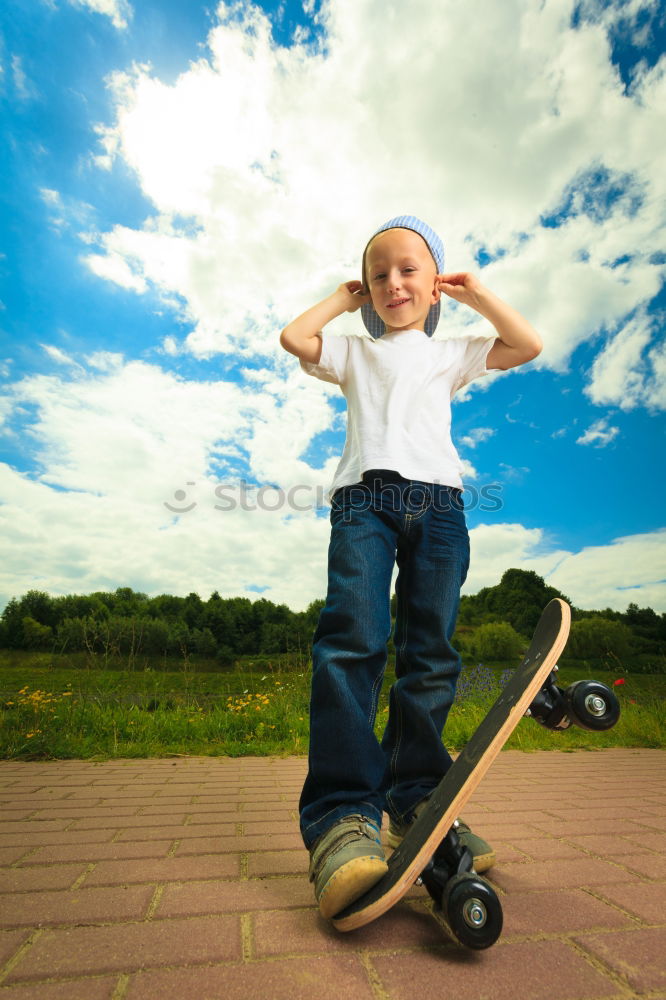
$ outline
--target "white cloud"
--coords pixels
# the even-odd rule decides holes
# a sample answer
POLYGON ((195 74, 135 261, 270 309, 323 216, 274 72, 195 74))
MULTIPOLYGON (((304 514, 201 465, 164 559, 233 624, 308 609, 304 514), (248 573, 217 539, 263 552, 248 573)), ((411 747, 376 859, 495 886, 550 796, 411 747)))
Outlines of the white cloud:
POLYGON ((579 607, 588 608, 624 610, 630 602, 643 607, 649 606, 660 611, 666 610, 666 581, 663 576, 666 556, 666 529, 654 532, 618 538, 608 545, 587 547, 576 553, 566 554, 546 580, 571 597, 579 607))
POLYGON ((28 77, 24 69, 21 55, 13 54, 11 61, 12 78, 16 95, 22 101, 27 101, 36 96, 36 91, 34 86, 28 77))
POLYGON ((66 490, 84 490, 99 496, 113 497, 132 495, 138 506, 154 503, 174 478, 203 478, 216 451, 228 445, 235 447, 248 433, 247 418, 254 405, 236 384, 224 382, 186 382, 154 366, 135 361, 120 365, 117 356, 105 354, 94 358, 101 372, 75 371, 71 376, 37 375, 25 378, 10 388, 16 405, 36 407, 36 417, 31 428, 31 437, 37 442, 42 481, 66 490))
POLYGON ((166 336, 162 343, 162 349, 164 353, 170 356, 176 356, 179 352, 179 348, 177 340, 172 336, 166 336))
POLYGON ((648 351, 662 318, 640 313, 630 320, 611 338, 595 360, 591 372, 591 381, 586 391, 594 403, 617 406, 624 410, 630 410, 641 404, 650 409, 666 409, 666 380, 663 365, 664 343, 648 351))
POLYGON ((114 26, 118 29, 126 29, 134 13, 130 4, 127 0, 69 0, 69 3, 74 6, 84 7, 94 12, 99 13, 110 18, 114 26))
POLYGON ((460 438, 461 445, 468 448, 475 448, 478 444, 486 441, 496 433, 495 428, 483 427, 472 428, 470 432, 460 438))
POLYGON ((470 531, 471 555, 470 571, 463 592, 473 594, 483 587, 497 584, 505 570, 514 567, 537 572, 550 585, 560 590, 577 606, 584 609, 603 609, 607 607, 622 611, 631 603, 652 607, 660 612, 666 610, 666 581, 663 576, 666 557, 666 530, 617 538, 607 545, 592 546, 573 552, 555 548, 541 529, 528 529, 516 524, 495 524, 476 527, 470 531))
POLYGON ((615 426, 608 426, 608 419, 602 418, 593 423, 583 434, 576 439, 576 444, 587 445, 592 445, 598 448, 607 446, 616 438, 619 433, 619 428, 615 426))
POLYGON ((49 357, 55 362, 60 365, 81 368, 79 363, 55 345, 42 344, 40 345, 49 357))
POLYGON ((499 466, 502 471, 502 477, 504 481, 521 483, 530 472, 529 467, 517 467, 500 461, 499 466))
POLYGON ((34 586, 54 592, 85 591, 127 584, 149 591, 242 593, 253 585, 267 586, 264 596, 302 608, 325 588, 326 517, 315 517, 331 479, 333 459, 318 470, 301 460, 301 450, 309 444, 310 434, 328 428, 332 420, 328 398, 292 373, 284 377, 268 370, 258 374, 252 391, 231 381, 191 382, 143 362, 129 361, 109 352, 98 352, 81 363, 49 353, 56 360, 78 365, 64 374, 29 376, 9 387, 7 398, 0 402, 7 434, 11 434, 13 414, 31 413, 30 434, 38 469, 24 473, 3 465, 0 477, 0 517, 8 542, 0 579, 0 593, 6 598, 34 586), (276 486, 241 498, 240 477, 276 486))
POLYGON ((55 207, 60 208, 62 203, 59 192, 53 189, 41 188, 40 190, 40 194, 45 204, 55 207))
POLYGON ((461 475, 465 483, 478 478, 478 471, 468 459, 461 458, 461 475))
MULTIPOLYGON (((571 3, 510 1, 494 5, 468 0, 465 19, 445 19, 431 0, 413 0, 409 20, 398 23, 390 5, 379 16, 372 0, 331 0, 321 8, 327 48, 274 46, 266 17, 248 2, 218 6, 219 23, 208 36, 209 53, 168 86, 143 65, 111 78, 117 110, 115 123, 100 130, 105 165, 121 156, 133 170, 157 214, 141 231, 117 226, 101 238, 101 253, 128 261, 125 273, 114 263, 105 276, 141 290, 143 280, 176 297, 193 329, 185 347, 203 357, 219 351, 275 352, 275 333, 284 321, 358 271, 360 251, 371 227, 404 209, 426 217, 445 235, 449 267, 470 267, 478 246, 505 253, 485 270, 486 281, 533 320, 544 335, 545 349, 537 364, 563 370, 576 346, 604 326, 611 327, 656 294, 665 270, 652 254, 661 246, 659 201, 665 187, 657 147, 663 144, 659 110, 665 87, 663 67, 644 74, 628 96, 611 63, 601 6, 596 22, 570 27, 571 3), (579 180, 588 193, 568 207, 577 214, 555 229, 538 224, 579 180), (611 184, 621 178, 628 188, 599 214, 591 171, 603 168, 611 184), (630 260, 615 264, 629 249, 630 260)), ((444 313, 449 332, 460 333, 476 316, 450 307, 444 313)), ((331 328, 353 330, 357 318, 341 317, 331 328)), ((639 5, 624 11, 635 19, 639 5)))
POLYGON ((106 255, 98 254, 89 255, 85 258, 85 262, 94 273, 101 277, 109 280, 129 290, 141 293, 146 291, 148 286, 143 277, 135 273, 127 260, 120 254, 115 252, 106 255))
MULTIPOLYGON (((42 200, 48 209, 49 217, 49 222, 59 230, 67 227, 75 231, 83 227, 90 227, 93 211, 91 206, 87 203, 69 196, 64 197, 58 190, 43 187, 38 190, 42 200)), ((87 233, 83 236, 84 242, 90 242, 91 238, 87 233)))
MULTIPOLYGON (((532 568, 531 561, 543 545, 544 534, 542 530, 537 528, 528 529, 518 524, 482 524, 470 530, 470 567, 463 593, 472 594, 484 587, 497 585, 505 569, 514 567, 521 568, 532 568)), ((558 561, 560 555, 554 555, 549 569, 558 561)))

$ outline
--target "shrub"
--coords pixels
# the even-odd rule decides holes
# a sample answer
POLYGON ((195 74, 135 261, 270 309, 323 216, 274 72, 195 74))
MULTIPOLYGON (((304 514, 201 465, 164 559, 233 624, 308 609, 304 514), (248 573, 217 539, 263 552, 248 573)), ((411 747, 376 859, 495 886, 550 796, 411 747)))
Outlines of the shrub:
POLYGON ((519 657, 526 645, 525 640, 511 625, 504 623, 488 623, 478 627, 467 641, 472 651, 474 656, 482 660, 511 660, 519 657))

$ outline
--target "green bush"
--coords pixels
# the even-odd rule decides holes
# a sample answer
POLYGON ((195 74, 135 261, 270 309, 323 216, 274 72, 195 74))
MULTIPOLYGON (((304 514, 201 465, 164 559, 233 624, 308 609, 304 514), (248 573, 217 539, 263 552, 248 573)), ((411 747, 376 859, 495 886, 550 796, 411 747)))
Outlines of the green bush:
POLYGON ((497 661, 514 659, 521 655, 526 646, 526 641, 511 625, 504 623, 488 623, 478 627, 467 641, 473 656, 483 660, 497 661))
POLYGON ((573 622, 567 648, 568 656, 579 659, 602 658, 612 656, 615 661, 628 656, 632 648, 632 630, 622 622, 609 620, 601 617, 589 617, 573 622))

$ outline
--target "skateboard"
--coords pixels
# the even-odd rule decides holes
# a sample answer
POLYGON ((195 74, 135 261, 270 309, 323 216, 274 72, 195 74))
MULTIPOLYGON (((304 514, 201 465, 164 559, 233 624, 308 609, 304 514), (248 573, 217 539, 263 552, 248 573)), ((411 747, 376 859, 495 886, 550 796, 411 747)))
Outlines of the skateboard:
POLYGON ((388 861, 388 871, 373 888, 332 918, 334 926, 341 931, 353 931, 381 916, 403 897, 416 881, 423 883, 435 902, 436 912, 456 941, 474 949, 484 949, 495 943, 502 930, 502 910, 497 894, 489 882, 474 873, 471 853, 463 847, 456 832, 456 819, 523 716, 528 715, 549 729, 562 731, 573 724, 590 730, 610 729, 619 717, 619 704, 611 689, 596 681, 578 681, 565 690, 556 685, 558 659, 568 639, 571 614, 568 603, 556 598, 545 607, 524 658, 481 724, 428 800, 426 805, 388 861))

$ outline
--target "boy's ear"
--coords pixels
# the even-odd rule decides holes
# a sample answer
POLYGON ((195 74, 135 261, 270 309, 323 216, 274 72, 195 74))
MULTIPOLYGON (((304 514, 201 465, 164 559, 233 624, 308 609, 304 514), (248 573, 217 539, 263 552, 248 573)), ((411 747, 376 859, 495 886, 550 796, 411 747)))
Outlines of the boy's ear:
POLYGON ((438 276, 436 276, 433 288, 432 299, 433 304, 439 302, 441 297, 441 292, 438 281, 438 276))

